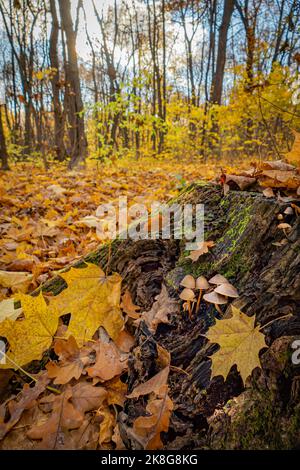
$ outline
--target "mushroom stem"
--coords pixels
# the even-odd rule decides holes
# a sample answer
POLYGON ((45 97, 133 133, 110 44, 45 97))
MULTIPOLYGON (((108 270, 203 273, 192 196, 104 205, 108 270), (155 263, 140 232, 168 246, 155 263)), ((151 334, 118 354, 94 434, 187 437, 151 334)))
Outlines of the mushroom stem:
POLYGON ((196 313, 198 312, 199 308, 202 295, 202 288, 201 290, 200 288, 199 293, 196 306, 196 313))
POLYGON ((216 309, 220 314, 221 315, 223 315, 223 313, 220 307, 216 304, 214 304, 214 305, 216 309))
POLYGON ((188 302, 188 309, 189 315, 189 319, 191 319, 192 315, 191 304, 190 300, 186 301, 188 302))

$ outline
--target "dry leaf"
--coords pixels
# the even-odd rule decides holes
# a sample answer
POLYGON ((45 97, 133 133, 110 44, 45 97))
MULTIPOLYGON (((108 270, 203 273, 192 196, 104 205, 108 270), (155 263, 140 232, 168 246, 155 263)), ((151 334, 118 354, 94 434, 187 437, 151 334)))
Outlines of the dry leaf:
POLYGON ((241 190, 244 190, 248 188, 254 184, 255 182, 256 184, 256 178, 251 177, 234 175, 230 175, 226 174, 224 183, 228 185, 230 182, 234 182, 241 190))
POLYGON ((202 255, 208 253, 209 249, 213 247, 216 244, 212 241, 203 241, 205 242, 200 242, 198 248, 195 250, 191 251, 190 255, 186 257, 189 258, 194 262, 196 262, 199 258, 202 255))
POLYGON ((264 336, 259 330, 259 326, 255 327, 255 316, 249 317, 233 306, 231 306, 233 316, 228 319, 216 320, 216 324, 210 328, 206 336, 212 343, 216 343, 220 345, 220 349, 211 357, 212 361, 212 376, 221 375, 226 378, 232 366, 236 364, 239 371, 244 382, 251 373, 254 368, 260 367, 259 352, 262 348, 266 346, 264 336))
POLYGON ((53 362, 49 362, 46 366, 49 378, 54 379, 55 377, 54 384, 67 384, 72 378, 79 379, 85 366, 91 363, 89 355, 91 348, 86 347, 78 348, 76 341, 72 335, 69 338, 65 340, 63 339, 55 340, 54 347, 54 352, 58 355, 60 360, 59 363, 53 362))
POLYGON ((52 404, 52 411, 48 420, 39 425, 39 423, 35 425, 27 432, 27 436, 31 439, 42 440, 38 448, 45 449, 51 449, 64 448, 66 439, 68 438, 68 431, 70 430, 79 428, 82 424, 85 416, 78 410, 74 406, 71 402, 72 394, 72 390, 68 385, 67 388, 61 395, 55 396, 51 395, 47 398, 52 404))
POLYGON ((162 289, 159 295, 155 297, 156 300, 153 305, 150 311, 142 313, 142 319, 146 322, 151 332, 156 332, 157 326, 161 323, 169 324, 169 314, 178 314, 180 310, 177 301, 169 296, 168 291, 163 283, 162 289))
POLYGON ((71 268, 68 272, 59 274, 66 281, 68 288, 64 289, 61 293, 51 299, 50 305, 56 308, 60 315, 71 313, 71 318, 67 332, 68 336, 73 335, 80 347, 91 339, 98 328, 102 325, 113 340, 117 338, 124 325, 124 321, 119 307, 121 288, 121 277, 116 273, 106 278, 103 271, 97 266, 93 264, 88 264, 86 268, 80 269, 71 268))
POLYGON ((263 190, 263 195, 268 198, 275 197, 275 195, 273 189, 270 187, 267 188, 263 190))
POLYGON ((102 387, 96 387, 89 383, 85 382, 78 382, 72 389, 72 402, 75 408, 81 412, 81 413, 85 413, 89 411, 93 411, 98 409, 107 398, 107 391, 102 387))
POLYGON ((13 289, 12 290, 12 292, 16 292, 19 291, 25 293, 27 292, 28 288, 31 283, 33 279, 33 275, 28 273, 29 272, 14 272, 0 271, 0 286, 13 289))
POLYGON ((260 166, 261 169, 265 169, 267 170, 269 169, 273 170, 288 171, 295 171, 295 166, 289 164, 281 160, 276 160, 278 161, 264 161, 260 166))
POLYGON ((101 423, 100 424, 99 443, 101 447, 106 444, 110 443, 112 440, 112 438, 114 430, 116 424, 116 420, 115 416, 112 412, 109 407, 104 407, 104 406, 98 410, 97 415, 101 417, 102 419, 101 423))
MULTIPOLYGON (((128 331, 124 330, 122 330, 116 340, 114 341, 117 347, 123 352, 128 353, 134 345, 135 343, 135 339, 128 331)), ((1 303, 0 305, 1 307, 1 303)))
POLYGON ((127 392, 127 385, 120 380, 120 378, 115 378, 105 383, 105 388, 107 392, 108 396, 107 397, 107 401, 108 405, 118 405, 122 407, 123 407, 127 392))
POLYGON ((136 319, 140 318, 140 313, 136 313, 140 310, 140 307, 135 305, 134 304, 130 293, 128 289, 127 289, 122 297, 122 301, 121 306, 122 310, 131 318, 136 319))
POLYGON ((111 379, 119 375, 126 369, 127 365, 127 361, 121 356, 120 352, 113 342, 108 343, 100 342, 95 345, 94 350, 95 348, 96 353, 96 360, 95 364, 91 367, 87 368, 88 375, 91 377, 99 377, 102 381, 106 381, 111 379))
POLYGON ((0 335, 6 338, 9 343, 9 349, 6 355, 6 364, 0 364, 0 368, 11 368, 16 369, 34 360, 40 360, 44 351, 46 351, 51 345, 53 338, 58 326, 58 317, 50 313, 42 293, 35 297, 23 294, 18 294, 15 300, 20 300, 24 314, 24 319, 14 321, 8 318, 0 323, 0 335))
POLYGON ((0 302, 0 322, 1 322, 6 318, 8 318, 12 320, 16 320, 22 313, 22 308, 15 309, 14 305, 15 303, 14 297, 9 299, 4 299, 4 300, 0 302))
POLYGON ((24 410, 30 407, 41 394, 41 393, 45 391, 46 387, 49 382, 49 380, 44 373, 39 379, 33 387, 31 387, 27 384, 25 384, 21 392, 16 399, 14 399, 0 406, 0 439, 3 439, 6 434, 11 430, 20 419, 24 410), (6 406, 9 410, 9 419, 5 423, 3 420, 6 414, 6 406))
POLYGON ((151 416, 139 416, 134 422, 133 427, 133 431, 136 437, 145 450, 157 450, 162 448, 163 444, 160 437, 161 432, 167 432, 169 427, 170 417, 174 406, 172 401, 169 397, 166 390, 163 397, 154 398, 148 402, 146 409, 147 413, 151 416))
POLYGON ((141 396, 146 395, 154 392, 157 396, 161 394, 162 387, 166 385, 167 383, 170 368, 167 366, 162 370, 146 382, 137 386, 126 398, 138 398, 141 396))

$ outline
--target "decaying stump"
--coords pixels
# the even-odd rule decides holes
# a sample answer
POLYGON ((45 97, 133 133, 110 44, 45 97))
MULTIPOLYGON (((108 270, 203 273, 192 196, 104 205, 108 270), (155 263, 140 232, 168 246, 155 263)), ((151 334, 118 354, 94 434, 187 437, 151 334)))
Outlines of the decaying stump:
MULTIPOLYGON (((210 380, 210 356, 219 347, 210 344, 203 336, 218 314, 214 308, 202 302, 200 312, 190 320, 185 312, 171 316, 169 325, 161 324, 153 336, 143 321, 136 332, 136 346, 131 354, 128 382, 130 391, 153 376, 158 370, 156 363, 158 344, 170 351, 172 367, 169 378, 170 396, 175 404, 169 431, 162 437, 167 449, 220 448, 236 449, 261 448, 291 448, 300 446, 300 368, 291 363, 291 344, 300 332, 300 218, 294 214, 283 217, 293 228, 285 235, 278 227, 278 214, 283 212, 289 204, 253 192, 231 191, 224 197, 221 189, 210 185, 194 184, 179 196, 178 203, 205 203, 205 239, 215 241, 216 245, 209 253, 202 256, 194 263, 186 257, 183 241, 146 240, 134 242, 130 240, 113 242, 109 262, 107 246, 88 256, 85 260, 97 263, 111 271, 118 271, 124 279, 124 287, 129 289, 135 302, 144 311, 149 310, 163 283, 167 286, 170 295, 178 300, 179 283, 185 274, 212 276, 217 273, 223 274, 238 290, 241 296, 233 303, 249 315, 256 315, 257 322, 267 327, 263 330, 269 349, 261 350, 261 362, 264 368, 254 370, 245 388, 235 365, 226 380, 219 376, 210 380), (283 238, 287 238, 287 244, 278 244, 283 238)), ((143 398, 127 400, 124 412, 120 416, 121 433, 129 448, 140 448, 130 431, 133 421, 145 411, 145 403, 143 398)), ((48 282, 42 289, 58 292, 63 288, 63 281, 58 278, 48 282)))

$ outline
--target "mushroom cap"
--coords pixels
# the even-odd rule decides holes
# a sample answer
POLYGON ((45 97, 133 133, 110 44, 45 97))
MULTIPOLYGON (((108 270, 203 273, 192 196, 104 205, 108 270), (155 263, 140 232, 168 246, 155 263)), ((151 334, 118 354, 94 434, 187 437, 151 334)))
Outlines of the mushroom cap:
POLYGON ((284 214, 288 215, 292 215, 294 212, 292 208, 292 206, 291 208, 290 206, 286 208, 284 212, 284 214))
POLYGON ((282 214, 281 213, 277 215, 277 219, 279 220, 283 220, 283 218, 284 218, 282 214))
POLYGON ((205 290, 210 288, 210 286, 207 280, 204 276, 201 276, 196 279, 196 289, 199 290, 205 290))
POLYGON ((183 300, 190 301, 194 300, 195 297, 194 294, 193 290, 192 290, 188 288, 184 288, 179 297, 183 300))
POLYGON ((214 276, 208 281, 210 284, 214 284, 218 285, 228 283, 228 280, 223 276, 219 274, 218 274, 214 276))
POLYGON ((193 276, 188 274, 182 280, 180 284, 182 286, 190 289, 194 289, 196 284, 196 282, 193 276))
POLYGON ((232 284, 228 283, 223 283, 225 284, 218 285, 213 291, 224 296, 229 297, 235 298, 239 297, 239 295, 236 289, 232 284))
POLYGON ((206 302, 211 303, 218 305, 225 304, 227 303, 227 301, 226 297, 222 296, 214 291, 204 295, 203 298, 206 302))
POLYGON ((281 223, 276 227, 279 229, 290 229, 292 228, 290 224, 286 223, 281 223))

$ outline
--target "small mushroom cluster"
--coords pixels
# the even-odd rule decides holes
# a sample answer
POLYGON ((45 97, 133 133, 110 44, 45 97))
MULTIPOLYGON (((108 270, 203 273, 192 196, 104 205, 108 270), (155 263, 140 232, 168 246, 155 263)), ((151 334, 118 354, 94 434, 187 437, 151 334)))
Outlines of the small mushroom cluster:
POLYGON ((208 291, 203 295, 203 299, 208 303, 212 303, 220 314, 223 314, 219 306, 219 305, 226 304, 229 298, 236 298, 240 296, 234 286, 228 282, 228 280, 223 276, 218 274, 207 280, 203 275, 195 279, 192 275, 186 275, 179 284, 184 287, 179 297, 186 302, 183 305, 184 309, 189 311, 189 318, 191 318, 194 307, 196 304, 195 312, 198 312, 203 292, 204 291, 208 291), (196 299, 195 291, 198 291, 198 296, 196 299))

